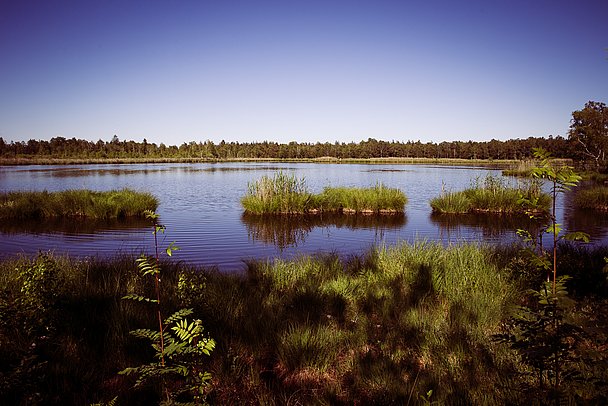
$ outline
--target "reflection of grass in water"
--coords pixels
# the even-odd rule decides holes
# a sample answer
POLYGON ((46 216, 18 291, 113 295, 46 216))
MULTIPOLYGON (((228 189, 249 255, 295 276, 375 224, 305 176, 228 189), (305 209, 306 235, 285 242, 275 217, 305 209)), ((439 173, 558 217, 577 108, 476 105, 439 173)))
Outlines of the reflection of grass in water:
POLYGON ((142 218, 138 217, 119 219, 89 219, 76 221, 72 218, 59 217, 57 218, 49 218, 42 221, 35 219, 28 219, 24 220, 16 219, 6 219, 0 222, 0 232, 9 234, 14 233, 25 233, 40 234, 53 233, 70 235, 87 234, 93 234, 108 230, 128 230, 143 229, 149 227, 149 222, 142 218))
POLYGON ((9 192, 0 194, 0 219, 37 219, 63 217, 78 218, 103 219, 134 217, 143 216, 145 210, 155 210, 158 205, 157 199, 151 193, 139 192, 128 189, 101 192, 88 190, 70 190, 55 192, 44 191, 40 192, 9 192))
POLYGON ((264 216, 252 215, 245 213, 242 217, 242 221, 246 225, 249 237, 253 240, 259 240, 269 244, 273 244, 281 249, 291 246, 296 246, 304 242, 309 232, 316 227, 327 227, 334 226, 338 228, 345 227, 351 229, 378 229, 399 228, 405 225, 407 218, 403 213, 391 215, 346 216, 337 214, 327 213, 312 215, 293 216, 289 215, 270 215, 264 216))
POLYGON ((431 213, 430 220, 442 230, 449 231, 454 231, 463 226, 468 227, 482 228, 484 235, 497 236, 503 235, 506 232, 513 232, 518 229, 534 230, 540 227, 540 224, 523 215, 508 216, 504 215, 497 216, 491 213, 459 214, 455 214, 431 213))

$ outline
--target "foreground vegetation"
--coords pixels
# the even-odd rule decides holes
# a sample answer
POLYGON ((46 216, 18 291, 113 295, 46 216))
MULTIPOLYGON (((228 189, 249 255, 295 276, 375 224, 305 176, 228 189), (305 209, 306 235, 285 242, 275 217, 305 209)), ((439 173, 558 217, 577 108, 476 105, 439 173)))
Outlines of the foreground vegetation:
POLYGON ((326 187, 321 194, 312 194, 308 191, 304 179, 299 179, 292 175, 279 172, 272 177, 264 176, 258 180, 249 184, 248 194, 240 200, 247 214, 289 214, 326 213, 362 213, 366 214, 379 213, 402 213, 407 200, 406 196, 399 190, 379 184, 369 188, 326 187))
POLYGON ((69 190, 54 192, 43 191, 37 192, 18 191, 14 192, 0 193, 0 219, 18 219, 23 220, 30 219, 53 218, 67 217, 72 218, 102 219, 113 219, 129 217, 143 217, 145 210, 155 210, 158 205, 158 201, 151 193, 139 192, 127 189, 109 191, 69 190))
MULTIPOLYGON (((535 384, 536 370, 520 353, 495 337, 505 332, 517 304, 534 303, 534 297, 524 293, 528 287, 537 287, 544 275, 533 272, 517 249, 464 245, 445 248, 430 242, 374 250, 364 255, 343 259, 332 255, 266 263, 250 263, 245 275, 234 275, 163 262, 162 309, 165 315, 187 306, 218 345, 208 358, 201 359, 213 377, 205 395, 211 404, 419 404, 428 400, 448 404, 526 404, 543 402, 544 391, 535 384)), ((140 276, 134 258, 80 260, 42 255, 37 258, 5 260, 0 265, 0 404, 88 404, 118 397, 118 404, 155 404, 163 395, 155 384, 133 389, 134 377, 116 374, 128 366, 147 363, 153 353, 129 332, 135 328, 158 328, 156 314, 148 311, 145 304, 122 300, 125 295, 154 296, 154 281, 140 276)), ((562 383, 560 398, 578 402, 604 403, 608 401, 606 351, 607 314, 606 292, 607 284, 603 258, 608 255, 607 248, 579 248, 567 244, 560 247, 560 272, 572 275, 568 285, 576 302, 563 316, 586 335, 569 354, 563 366, 578 373, 562 383)))
POLYGON ((525 182, 516 187, 509 187, 503 179, 491 176, 481 179, 477 179, 471 187, 458 192, 445 191, 438 197, 431 200, 430 204, 434 213, 458 214, 471 213, 493 213, 526 214, 526 208, 521 203, 522 198, 531 201, 535 201, 539 210, 548 211, 552 200, 549 195, 541 191, 539 182, 525 182))

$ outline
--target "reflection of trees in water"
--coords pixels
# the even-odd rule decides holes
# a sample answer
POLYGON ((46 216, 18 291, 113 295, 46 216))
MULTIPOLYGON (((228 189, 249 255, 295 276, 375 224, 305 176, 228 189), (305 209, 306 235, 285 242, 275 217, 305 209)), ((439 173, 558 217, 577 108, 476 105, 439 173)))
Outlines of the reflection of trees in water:
POLYGON ((47 218, 49 219, 21 220, 3 220, 0 224, 0 232, 10 234, 24 233, 37 234, 53 234, 53 233, 70 235, 87 234, 94 234, 102 231, 140 229, 149 227, 150 222, 145 219, 139 218, 120 219, 102 220, 66 218, 47 218))
POLYGON ((437 225, 442 233, 446 232, 448 239, 452 233, 460 235, 462 228, 473 228, 481 231, 484 238, 490 238, 495 239, 504 235, 513 233, 518 229, 524 229, 530 231, 534 236, 540 229, 542 225, 526 216, 499 215, 488 213, 466 214, 442 214, 432 213, 430 218, 433 223, 437 225))
POLYGON ((588 233, 593 241, 602 241, 608 238, 608 212, 590 209, 576 209, 574 203, 574 199, 577 192, 586 188, 595 185, 592 183, 585 183, 570 192, 564 194, 564 225, 568 232, 582 231, 588 233))
POLYGON ((296 246, 303 243, 310 232, 316 227, 326 227, 333 226, 337 228, 362 229, 390 229, 401 228, 406 224, 407 218, 403 213, 388 215, 355 215, 333 214, 301 215, 269 215, 265 216, 242 214, 242 220, 247 228, 249 238, 254 241, 259 240, 276 246, 281 249, 291 246, 296 246))

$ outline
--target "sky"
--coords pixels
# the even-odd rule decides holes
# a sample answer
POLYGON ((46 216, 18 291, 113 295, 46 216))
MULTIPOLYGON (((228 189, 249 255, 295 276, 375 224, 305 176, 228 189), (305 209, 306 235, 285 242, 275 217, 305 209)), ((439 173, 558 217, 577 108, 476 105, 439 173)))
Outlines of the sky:
POLYGON ((436 142, 566 136, 572 111, 581 109, 588 100, 608 102, 608 0, 452 1, 448 0, 356 1, 253 1, 218 0, 178 1, 0 0, 0 135, 6 142, 60 137, 110 141, 115 134, 121 139, 178 145, 189 141, 264 142, 357 142, 371 138, 382 140, 436 142))

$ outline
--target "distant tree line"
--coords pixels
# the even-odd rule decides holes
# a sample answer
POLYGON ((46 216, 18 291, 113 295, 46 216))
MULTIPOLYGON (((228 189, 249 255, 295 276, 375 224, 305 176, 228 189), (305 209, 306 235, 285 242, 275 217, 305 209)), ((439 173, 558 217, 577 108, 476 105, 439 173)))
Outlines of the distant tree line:
POLYGON ((54 137, 50 141, 34 140, 7 143, 0 137, 0 156, 6 158, 29 157, 76 158, 198 158, 221 159, 256 158, 270 158, 289 159, 331 157, 340 158, 370 158, 393 157, 484 159, 522 159, 530 156, 532 148, 543 147, 557 157, 571 157, 575 146, 571 141, 560 137, 518 139, 505 141, 492 140, 487 142, 467 141, 441 142, 441 143, 413 141, 384 141, 371 138, 358 143, 304 143, 292 142, 285 144, 269 141, 249 143, 229 142, 222 141, 217 144, 211 141, 183 143, 179 146, 166 146, 163 142, 159 145, 147 142, 121 141, 115 136, 111 142, 98 141, 94 142, 74 138, 54 137))
POLYGON ((304 143, 292 142, 285 144, 270 141, 247 143, 221 141, 218 145, 211 141, 184 143, 178 146, 150 143, 145 139, 141 142, 120 140, 115 134, 110 142, 100 140, 96 142, 73 138, 55 137, 48 141, 32 139, 26 142, 7 142, 0 136, 0 158, 76 158, 91 159, 118 158, 197 158, 220 159, 259 158, 299 159, 329 157, 340 158, 380 158, 385 157, 418 158, 501 159, 530 159, 533 148, 542 147, 557 158, 590 159, 598 168, 605 165, 605 150, 608 145, 608 110, 604 103, 588 102, 582 110, 573 112, 568 139, 560 136, 536 137, 508 140, 435 142, 405 141, 384 141, 371 138, 365 141, 345 143, 304 143))

